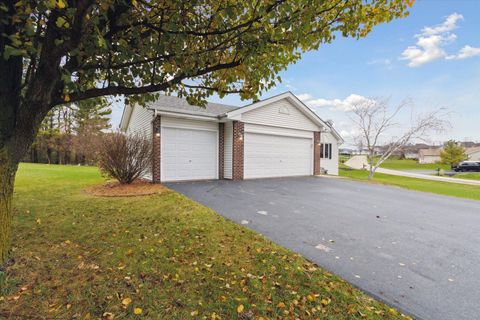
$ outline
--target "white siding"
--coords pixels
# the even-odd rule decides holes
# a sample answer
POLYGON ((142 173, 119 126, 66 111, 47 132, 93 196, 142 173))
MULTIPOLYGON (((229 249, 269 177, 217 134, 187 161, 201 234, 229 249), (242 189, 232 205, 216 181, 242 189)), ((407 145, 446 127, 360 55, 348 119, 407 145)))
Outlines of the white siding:
POLYGON ((162 116, 161 121, 161 126, 164 127, 181 128, 186 129, 203 130, 218 131, 218 123, 211 121, 203 121, 187 119, 168 117, 162 116))
POLYGON ((233 127, 232 122, 226 122, 224 128, 224 178, 227 179, 232 179, 232 164, 233 142, 233 127))
MULTIPOLYGON (((140 134, 145 135, 146 138, 150 140, 152 139, 152 128, 153 112, 143 107, 136 105, 133 109, 128 125, 126 133, 129 134, 140 134)), ((147 173, 142 176, 143 179, 151 180, 152 178, 151 168, 149 168, 147 173)))
POLYGON ((338 155, 338 144, 337 140, 331 133, 327 132, 328 133, 321 133, 321 143, 331 143, 332 145, 332 155, 331 159, 327 159, 323 158, 320 159, 320 167, 327 171, 328 176, 329 175, 338 175, 338 164, 339 160, 338 155))
POLYGON ((244 113, 243 112, 241 121, 246 123, 259 124, 287 128, 297 129, 311 131, 318 131, 319 127, 313 122, 296 107, 290 103, 287 99, 282 99, 272 103, 244 113))
POLYGON ((433 156, 427 155, 429 156, 423 156, 419 158, 419 163, 422 164, 432 164, 440 161, 441 160, 440 156, 433 156))
POLYGON ((246 123, 244 126, 244 132, 260 133, 276 135, 287 136, 298 137, 313 138, 313 131, 308 131, 278 127, 246 123))
POLYGON ((143 107, 136 105, 133 109, 129 122, 127 129, 127 133, 137 133, 145 135, 149 140, 152 136, 152 128, 153 112, 143 107))

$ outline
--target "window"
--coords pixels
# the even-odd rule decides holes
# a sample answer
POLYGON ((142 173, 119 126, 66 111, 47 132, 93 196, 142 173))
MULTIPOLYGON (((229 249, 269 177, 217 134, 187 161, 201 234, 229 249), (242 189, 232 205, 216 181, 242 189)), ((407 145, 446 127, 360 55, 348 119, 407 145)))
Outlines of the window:
POLYGON ((332 159, 332 144, 330 143, 326 143, 328 144, 321 144, 320 149, 320 158, 327 159, 332 159))

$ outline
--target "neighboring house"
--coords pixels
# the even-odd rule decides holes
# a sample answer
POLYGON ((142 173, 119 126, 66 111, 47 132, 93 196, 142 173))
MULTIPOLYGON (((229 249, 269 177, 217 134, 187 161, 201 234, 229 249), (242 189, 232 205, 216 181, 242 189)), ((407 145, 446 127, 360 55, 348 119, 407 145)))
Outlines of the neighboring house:
POLYGON ((427 149, 420 149, 418 152, 418 163, 421 164, 429 164, 438 162, 441 160, 440 156, 441 148, 431 148, 427 149))
POLYGON ((406 151, 405 153, 404 151, 404 155, 403 153, 405 159, 407 159, 418 160, 419 156, 418 152, 410 151, 406 151))
POLYGON ((339 154, 345 156, 350 156, 352 155, 354 151, 352 149, 344 148, 340 148, 339 150, 339 154))
MULTIPOLYGON (((431 148, 429 149, 423 149, 419 150, 419 155, 418 162, 421 164, 435 163, 441 161, 440 154, 442 150, 442 148, 431 148)), ((468 147, 470 148, 465 148, 465 153, 467 156, 467 160, 474 161, 480 161, 480 147, 468 147)))
POLYGON ((145 108, 137 105, 125 107, 120 126, 121 131, 130 133, 137 132, 143 133, 153 140, 153 148, 154 154, 152 171, 148 178, 155 182, 168 181, 219 179, 239 180, 257 178, 316 175, 325 170, 330 174, 338 175, 338 145, 344 142, 332 125, 324 121, 290 92, 287 92, 240 108, 210 102, 204 107, 190 106, 186 100, 172 96, 160 96, 158 100, 145 108))
POLYGON ((480 161, 480 147, 476 146, 478 147, 474 147, 466 148, 465 152, 468 158, 468 160, 473 161, 480 161))

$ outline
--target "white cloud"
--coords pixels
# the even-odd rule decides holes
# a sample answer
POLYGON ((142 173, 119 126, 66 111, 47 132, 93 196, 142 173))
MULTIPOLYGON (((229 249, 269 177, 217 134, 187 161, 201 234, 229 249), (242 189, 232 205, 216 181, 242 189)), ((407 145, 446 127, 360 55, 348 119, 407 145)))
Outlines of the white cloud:
POLYGON ((460 60, 480 55, 480 48, 477 48, 467 45, 461 49, 457 55, 455 55, 447 56, 446 59, 449 59, 460 60))
POLYGON ((323 98, 313 99, 310 94, 310 99, 303 100, 307 105, 314 108, 323 107, 330 107, 334 110, 347 111, 351 111, 354 106, 359 104, 370 103, 374 103, 374 100, 365 97, 357 94, 351 94, 344 99, 325 99, 323 98))
POLYGON ((447 58, 448 56, 443 47, 456 40, 457 36, 450 32, 457 27, 457 22, 463 19, 463 15, 456 13, 449 15, 442 24, 432 27, 427 27, 423 28, 421 33, 416 35, 417 40, 416 45, 407 47, 402 54, 402 60, 409 60, 408 66, 412 67, 417 67, 435 60, 447 58))
POLYGON ((452 13, 454 14, 449 15, 443 23, 439 25, 432 27, 426 27, 422 30, 422 34, 427 35, 434 35, 446 33, 451 31, 457 28, 457 22, 464 19, 462 15, 457 13, 452 13))

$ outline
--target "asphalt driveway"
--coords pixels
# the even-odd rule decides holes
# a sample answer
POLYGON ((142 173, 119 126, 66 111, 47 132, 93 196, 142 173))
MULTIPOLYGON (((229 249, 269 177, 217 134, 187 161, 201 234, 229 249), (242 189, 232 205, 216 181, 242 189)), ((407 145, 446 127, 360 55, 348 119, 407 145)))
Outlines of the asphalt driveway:
POLYGON ((363 290, 412 315, 416 318, 437 320, 448 319, 480 319, 480 202, 466 200, 391 187, 364 183, 341 179, 310 177, 254 180, 238 182, 227 181, 195 182, 169 184, 170 187, 212 208, 224 216, 259 232, 279 244, 299 253, 323 267, 341 276, 363 290))

